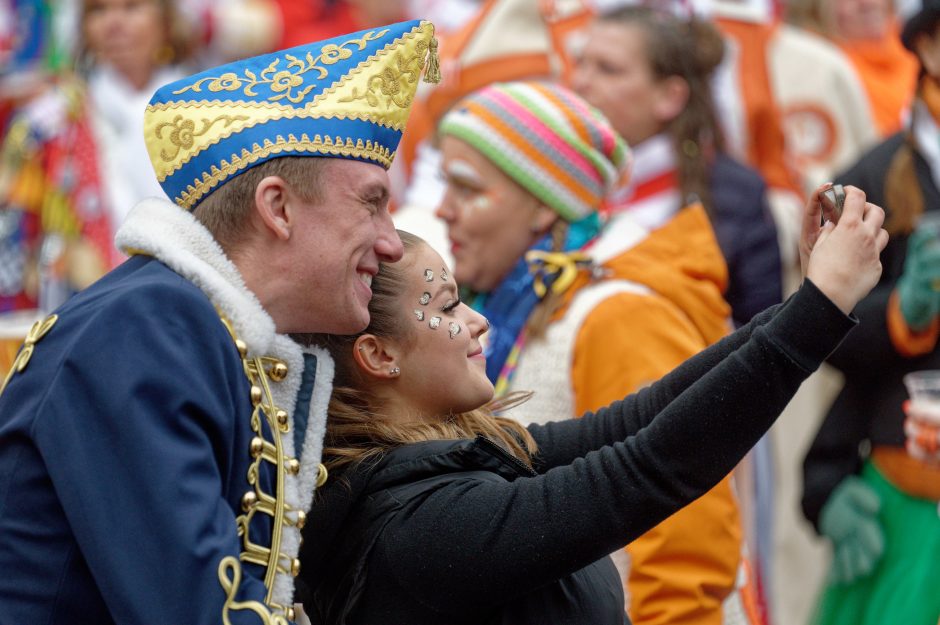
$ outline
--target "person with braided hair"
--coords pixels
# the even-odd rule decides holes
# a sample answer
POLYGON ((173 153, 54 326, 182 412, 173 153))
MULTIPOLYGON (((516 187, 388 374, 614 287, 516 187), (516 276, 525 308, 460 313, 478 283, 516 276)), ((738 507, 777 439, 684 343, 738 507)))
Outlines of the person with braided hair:
MULTIPOLYGON (((768 202, 766 185, 759 174, 728 156, 712 96, 711 79, 724 54, 724 43, 718 30, 710 23, 696 17, 680 16, 658 6, 628 6, 601 13, 588 31, 587 41, 575 66, 572 85, 575 91, 603 112, 634 150, 635 166, 631 180, 615 189, 605 202, 604 209, 614 220, 625 214, 653 233, 684 227, 676 223, 688 205, 700 203, 706 215, 706 226, 713 230, 728 271, 722 292, 731 309, 730 315, 735 327, 744 323, 757 312, 781 300, 783 275, 776 227, 768 202)), ((742 498, 746 526, 759 529, 747 533, 750 560, 741 560, 743 567, 751 564, 752 575, 742 575, 750 584, 749 596, 758 598, 769 558, 772 481, 768 477, 773 471, 768 442, 764 440, 749 459, 756 486, 742 498)), ((626 582, 641 583, 648 578, 640 570, 623 568, 626 582)), ((694 522, 683 533, 697 531, 694 522)), ((654 609, 650 613, 653 619, 663 610, 654 609)), ((635 563, 641 561, 638 554, 630 558, 635 563)), ((748 603, 761 605, 760 599, 748 603)))

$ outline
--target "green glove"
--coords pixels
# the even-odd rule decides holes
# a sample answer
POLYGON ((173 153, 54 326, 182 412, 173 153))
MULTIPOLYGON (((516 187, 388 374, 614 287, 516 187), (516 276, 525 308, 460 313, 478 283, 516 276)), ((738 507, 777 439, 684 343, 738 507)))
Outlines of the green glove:
POLYGON ((854 475, 848 477, 839 484, 823 507, 820 517, 820 531, 831 539, 833 547, 833 558, 832 575, 836 583, 847 584, 872 572, 883 554, 884 548, 884 537, 877 513, 881 504, 880 499, 876 492, 860 478, 854 475))
POLYGON ((920 227, 913 232, 908 241, 907 254, 903 272, 897 283, 897 288, 901 313, 909 327, 916 332, 926 329, 940 310, 940 289, 934 287, 940 287, 940 244, 936 227, 920 227))

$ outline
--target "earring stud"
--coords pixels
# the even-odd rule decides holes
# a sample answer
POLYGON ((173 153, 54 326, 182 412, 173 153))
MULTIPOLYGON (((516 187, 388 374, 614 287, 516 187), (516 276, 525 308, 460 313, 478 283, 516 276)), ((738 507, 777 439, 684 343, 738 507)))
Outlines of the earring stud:
POLYGON ((389 372, 391 376, 398 376, 401 372, 399 367, 395 366, 397 367, 392 367, 389 372))

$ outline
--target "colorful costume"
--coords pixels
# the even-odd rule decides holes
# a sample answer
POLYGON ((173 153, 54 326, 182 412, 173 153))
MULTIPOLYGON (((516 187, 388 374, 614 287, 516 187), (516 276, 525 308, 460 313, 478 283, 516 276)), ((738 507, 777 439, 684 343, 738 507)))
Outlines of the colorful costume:
POLYGON ((801 178, 803 191, 807 194, 853 162, 879 139, 865 92, 850 62, 837 47, 817 35, 787 24, 780 24, 775 28, 767 50, 767 59, 774 97, 780 108, 788 155, 801 178))
MULTIPOLYGON (((582 248, 592 234, 592 218, 604 195, 604 186, 620 181, 612 168, 622 161, 612 130, 576 96, 558 87, 528 87, 510 83, 490 86, 461 101, 442 121, 439 133, 465 141, 569 223, 562 251, 553 251, 550 235, 540 240, 526 255, 537 269, 534 278, 525 258, 520 260, 499 286, 474 301, 491 323, 487 348, 487 372, 500 393, 522 390, 536 391, 531 400, 507 414, 528 423, 564 419, 601 407, 656 380, 727 333, 729 309, 722 297, 728 273, 707 216, 699 206, 679 214, 654 232, 647 232, 626 210, 613 218, 595 244, 582 248), (545 329, 545 337, 532 337, 528 323, 534 307, 544 294, 539 285, 565 296, 565 303, 545 329), (590 285, 576 279, 567 292, 564 285, 586 250, 595 259, 593 275, 605 277, 590 285)), ((629 581, 625 584, 630 614, 636 623, 682 622, 722 622, 722 603, 735 589, 741 546, 738 510, 727 479, 716 489, 630 545, 629 581)), ((637 157, 637 171, 651 161, 637 157)))
MULTIPOLYGON (((511 413, 536 422, 594 410, 625 393, 645 387, 728 332, 728 308, 721 295, 727 271, 705 213, 699 205, 683 210, 665 226, 650 232, 638 227, 625 212, 613 218, 590 251, 605 277, 574 290, 543 339, 527 341, 510 388, 536 390, 534 397, 511 413)), ((730 481, 726 476, 714 489, 631 543, 614 558, 624 579, 630 615, 636 623, 723 623, 731 603, 740 600, 736 592, 742 542, 740 520, 730 481)))
MULTIPOLYGON (((884 537, 884 551, 872 572, 848 583, 829 582, 817 612, 815 623, 864 625, 897 621, 914 625, 935 625, 940 615, 940 595, 936 591, 936 580, 940 573, 940 522, 937 505, 940 500, 940 470, 935 466, 914 460, 906 455, 902 403, 908 398, 901 379, 909 371, 940 368, 940 351, 936 346, 939 323, 935 320, 922 332, 910 331, 900 314, 896 288, 904 270, 911 224, 892 236, 881 257, 884 271, 878 286, 854 309, 861 322, 861 330, 844 343, 829 361, 845 375, 845 386, 822 423, 804 461, 803 513, 819 529, 821 514, 841 484, 858 476, 881 499, 876 518, 884 537), (859 450, 864 448, 871 450, 862 457, 859 450)), ((940 125, 921 98, 914 105, 911 136, 895 135, 868 153, 837 181, 864 189, 869 201, 886 207, 889 225, 909 207, 892 205, 885 178, 900 149, 913 150, 904 178, 918 185, 926 214, 935 214, 940 204, 940 151, 935 147, 940 125)))
POLYGON ((333 362, 320 350, 306 350, 276 331, 274 322, 208 231, 185 211, 242 170, 283 154, 356 158, 388 166, 433 39, 430 23, 414 21, 358 33, 217 68, 161 88, 148 107, 144 124, 158 179, 178 205, 159 200, 145 201, 132 210, 116 241, 132 258, 33 327, 0 393, 0 469, 6 477, 0 487, 0 623, 129 623, 247 623, 284 624, 293 619, 293 577, 298 574, 300 534, 318 480, 326 476, 318 469, 333 362))

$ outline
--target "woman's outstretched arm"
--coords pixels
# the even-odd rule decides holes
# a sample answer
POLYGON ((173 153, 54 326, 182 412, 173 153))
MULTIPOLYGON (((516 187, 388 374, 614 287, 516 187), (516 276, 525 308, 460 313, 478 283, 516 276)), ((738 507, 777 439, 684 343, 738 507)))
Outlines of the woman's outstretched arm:
MULTIPOLYGON (((430 492, 421 502, 413 502, 387 524, 371 566, 372 574, 391 575, 418 600, 447 613, 479 612, 577 570, 624 545, 706 491, 731 470, 775 420, 805 378, 830 354, 854 325, 847 312, 878 281, 878 255, 886 240, 880 227, 884 212, 867 204, 859 191, 836 228, 829 224, 818 235, 803 287, 769 322, 753 329, 749 339, 688 385, 671 376, 645 393, 675 396, 656 417, 634 435, 535 477, 503 482, 458 479, 430 492), (495 554, 481 567, 479 553, 495 554), (432 590, 425 582, 435 578, 432 590)), ((622 418, 623 401, 605 410, 614 418, 622 418)), ((662 401, 654 396, 648 400, 652 406, 662 401)))

